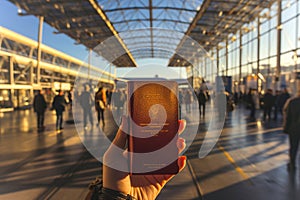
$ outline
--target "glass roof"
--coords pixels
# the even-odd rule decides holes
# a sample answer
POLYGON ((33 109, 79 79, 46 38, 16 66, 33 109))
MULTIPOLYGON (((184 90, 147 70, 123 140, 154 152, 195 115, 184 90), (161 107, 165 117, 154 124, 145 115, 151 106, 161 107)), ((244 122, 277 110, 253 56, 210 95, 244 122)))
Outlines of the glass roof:
POLYGON ((170 58, 169 54, 175 53, 175 50, 181 39, 181 38, 171 36, 172 32, 167 35, 165 30, 177 31, 175 32, 185 33, 190 25, 191 22, 200 8, 203 0, 151 0, 147 1, 143 0, 97 0, 98 4, 103 10, 110 21, 123 40, 135 59, 158 57, 170 58))
POLYGON ((45 21, 56 29, 58 33, 62 33, 67 35, 89 48, 93 49, 100 44, 105 43, 105 47, 102 51, 98 47, 98 53, 118 67, 125 67, 136 66, 135 60, 145 58, 162 57, 169 60, 169 66, 185 66, 189 65, 189 58, 182 59, 182 56, 175 56, 180 52, 184 52, 184 56, 195 56, 193 48, 189 49, 190 45, 186 41, 185 35, 196 42, 207 51, 218 46, 219 43, 225 41, 228 35, 236 34, 239 29, 254 20, 264 8, 270 8, 276 0, 174 0, 75 0, 9 0, 20 8, 26 13, 20 13, 26 15, 44 16, 45 21), (111 37, 115 37, 112 44, 104 41, 111 37), (107 48, 110 44, 111 48, 107 48))

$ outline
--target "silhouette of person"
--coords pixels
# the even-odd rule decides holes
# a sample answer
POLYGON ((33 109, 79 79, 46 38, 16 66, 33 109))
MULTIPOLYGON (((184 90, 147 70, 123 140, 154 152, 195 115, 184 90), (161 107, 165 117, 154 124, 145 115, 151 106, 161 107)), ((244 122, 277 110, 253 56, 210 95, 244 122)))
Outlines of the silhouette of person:
POLYGON ((87 129, 87 118, 89 118, 90 123, 93 128, 93 118, 91 109, 94 103, 93 102, 93 97, 91 95, 90 88, 91 87, 87 84, 84 85, 84 90, 80 96, 79 98, 80 100, 80 104, 83 110, 83 118, 84 128, 87 129))
POLYGON ((64 96, 64 92, 61 90, 59 90, 58 93, 59 94, 55 96, 52 104, 52 108, 55 109, 57 118, 56 119, 56 130, 59 130, 63 129, 63 125, 62 127, 63 121, 63 112, 65 111, 65 107, 66 103, 64 96))
POLYGON ((205 116, 205 109, 206 105, 207 97, 206 93, 201 89, 200 88, 198 95, 197 94, 199 106, 199 114, 200 118, 202 113, 203 117, 205 116))
POLYGON ((44 97, 42 93, 42 90, 38 90, 37 93, 34 98, 33 104, 34 112, 36 112, 37 116, 37 125, 38 131, 43 131, 45 127, 44 126, 44 117, 45 111, 47 107, 47 105, 44 97))
POLYGON ((284 124, 283 131, 289 135, 289 142, 290 146, 289 153, 290 161, 288 164, 288 169, 291 170, 295 170, 296 166, 296 161, 297 153, 299 145, 300 137, 300 131, 299 133, 300 127, 300 89, 298 89, 297 96, 294 98, 290 98, 286 103, 284 107, 284 124))
POLYGON ((104 113, 105 107, 107 103, 106 98, 106 94, 103 88, 104 87, 100 87, 96 93, 95 96, 95 107, 97 114, 97 118, 98 122, 97 125, 100 125, 100 119, 102 122, 103 126, 105 126, 104 113))

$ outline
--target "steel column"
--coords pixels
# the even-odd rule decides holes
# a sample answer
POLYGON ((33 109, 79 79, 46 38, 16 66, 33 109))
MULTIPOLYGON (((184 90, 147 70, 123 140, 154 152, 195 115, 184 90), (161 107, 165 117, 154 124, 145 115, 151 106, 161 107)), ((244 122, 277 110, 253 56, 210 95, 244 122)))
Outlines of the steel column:
MULTIPOLYGON (((257 22, 257 76, 260 72, 260 24, 261 26, 260 22, 260 18, 258 15, 257 22)), ((259 77, 257 80, 257 86, 260 86, 259 85, 259 77)), ((258 87, 258 93, 259 92, 262 90, 260 89, 262 88, 258 87)))
POLYGON ((219 76, 219 63, 220 65, 219 58, 219 49, 217 45, 216 49, 217 53, 217 76, 219 76))
POLYGON ((37 71, 36 75, 37 77, 37 81, 36 79, 38 86, 40 83, 40 78, 41 80, 40 73, 40 65, 42 50, 41 51, 42 36, 43 26, 44 18, 43 16, 39 16, 39 23, 38 38, 37 55, 37 71))
POLYGON ((228 36, 226 39, 226 46, 225 59, 225 63, 226 65, 225 68, 226 66, 225 71, 225 75, 228 76, 228 48, 229 46, 228 41, 228 36))
POLYGON ((276 70, 276 83, 280 82, 279 81, 280 76, 281 72, 281 38, 282 26, 281 21, 282 9, 281 0, 277 0, 278 5, 277 14, 278 15, 277 22, 277 53, 276 70))
POLYGON ((240 30, 239 39, 239 80, 240 86, 242 82, 241 83, 242 77, 242 36, 243 38, 242 30, 240 30))

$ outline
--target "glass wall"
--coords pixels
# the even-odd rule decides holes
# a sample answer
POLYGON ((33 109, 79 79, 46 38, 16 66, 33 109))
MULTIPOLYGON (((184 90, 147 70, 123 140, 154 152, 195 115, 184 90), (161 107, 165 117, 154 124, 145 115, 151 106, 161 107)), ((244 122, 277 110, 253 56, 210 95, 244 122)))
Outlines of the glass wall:
MULTIPOLYGON (((292 71, 299 69, 300 59, 300 11, 299 0, 288 0, 286 1, 281 1, 281 13, 279 12, 279 8, 276 1, 270 8, 263 9, 257 18, 250 23, 243 25, 241 29, 234 34, 229 35, 226 41, 219 43, 217 47, 211 51, 212 54, 219 55, 219 75, 232 76, 233 86, 238 84, 246 85, 245 80, 250 76, 256 76, 260 86, 256 89, 260 91, 270 88, 274 90, 278 90, 284 87, 292 88, 289 84, 293 81, 292 71), (281 14, 281 23, 278 22, 278 16, 281 14), (278 41, 280 41, 280 51, 278 51, 278 41), (279 38, 278 32, 281 32, 281 38, 279 38), (277 70, 279 66, 280 74, 277 70), (280 58, 280 63, 277 62, 280 58)), ((208 73, 210 65, 207 63, 203 63, 208 73)), ((209 76, 217 76, 217 71, 205 75, 209 76)))

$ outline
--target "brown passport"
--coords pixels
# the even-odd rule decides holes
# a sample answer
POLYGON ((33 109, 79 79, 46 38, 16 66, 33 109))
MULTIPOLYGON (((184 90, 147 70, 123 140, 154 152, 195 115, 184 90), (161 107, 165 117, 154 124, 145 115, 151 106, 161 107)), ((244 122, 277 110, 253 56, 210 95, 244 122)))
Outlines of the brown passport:
POLYGON ((178 86, 176 82, 172 81, 128 81, 128 109, 130 118, 129 127, 130 130, 128 144, 130 172, 132 174, 174 174, 178 173, 179 169, 177 161, 178 159, 178 150, 177 146, 178 130, 178 86))

